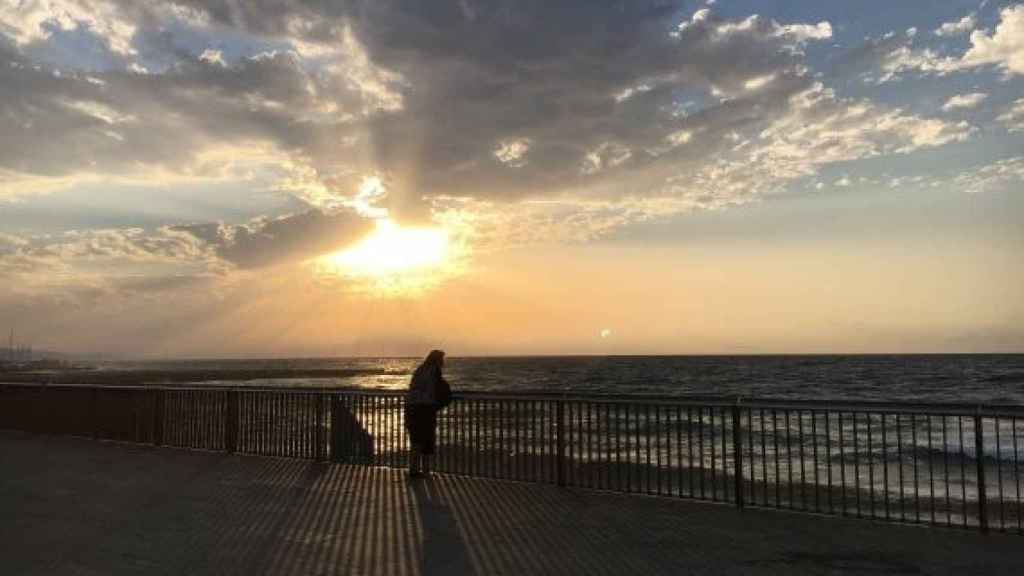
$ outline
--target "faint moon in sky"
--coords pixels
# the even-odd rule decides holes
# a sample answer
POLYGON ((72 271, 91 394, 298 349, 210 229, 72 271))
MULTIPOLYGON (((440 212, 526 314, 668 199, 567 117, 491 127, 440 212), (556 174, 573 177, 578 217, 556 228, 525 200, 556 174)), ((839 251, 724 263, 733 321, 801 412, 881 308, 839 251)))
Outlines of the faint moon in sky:
POLYGON ((600 331, 600 337, 603 338, 607 338, 611 336, 612 332, 610 329, 606 328, 600 331))

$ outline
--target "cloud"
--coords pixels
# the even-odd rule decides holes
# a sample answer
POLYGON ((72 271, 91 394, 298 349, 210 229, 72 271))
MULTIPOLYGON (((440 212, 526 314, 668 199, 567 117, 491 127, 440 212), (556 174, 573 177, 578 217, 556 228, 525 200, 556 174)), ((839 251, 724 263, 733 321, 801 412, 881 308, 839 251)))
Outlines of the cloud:
POLYGON ((78 29, 86 29, 101 39, 112 52, 123 55, 131 55, 136 53, 132 43, 137 28, 134 21, 119 10, 117 3, 103 0, 80 1, 76 0, 35 0, 27 2, 20 0, 1 0, 0 5, 0 34, 5 35, 19 46, 47 40, 57 31, 70 31, 78 29))
POLYGON ((995 66, 1003 71, 1006 77, 1024 73, 1024 5, 1015 5, 1000 10, 1000 20, 992 34, 984 30, 974 30, 970 36, 970 46, 962 56, 944 56, 930 49, 913 49, 909 42, 910 38, 887 37, 879 41, 869 41, 869 52, 874 53, 881 70, 878 83, 899 79, 904 72, 915 71, 923 74, 943 76, 951 73, 971 70, 984 66, 995 66))
POLYGON ((944 23, 934 31, 934 35, 949 37, 960 35, 974 29, 977 23, 976 13, 972 13, 965 16, 958 21, 954 22, 948 22, 944 23))
POLYGON ((173 226, 171 230, 185 234, 197 240, 223 260, 241 268, 259 268, 286 263, 295 263, 342 249, 373 230, 373 221, 349 212, 341 212, 330 215, 318 210, 311 210, 303 213, 274 218, 260 218, 244 225, 231 225, 219 223, 173 226))
POLYGON ((252 268, 307 252, 304 240, 284 241, 292 225, 321 240, 348 228, 347 215, 360 206, 400 218, 421 218, 451 198, 463 199, 462 209, 521 211, 532 220, 588 228, 569 235, 582 238, 610 226, 697 207, 716 208, 752 201, 832 163, 944 145, 970 138, 974 127, 921 116, 859 100, 842 100, 814 78, 804 53, 807 44, 833 38, 831 22, 781 22, 758 15, 729 20, 705 7, 676 25, 677 7, 655 0, 625 3, 480 3, 443 5, 426 12, 415 1, 243 3, 231 0, 166 4, 151 2, 112 2, 112 13, 133 23, 132 47, 150 74, 121 70, 61 71, 33 63, 23 51, 0 48, 0 129, 11 136, 0 143, 0 171, 27 184, 83 179, 231 178, 300 198, 321 216, 195 230, 224 260, 252 268), (239 53, 207 41, 210 31, 229 32, 266 51, 239 53), (370 175, 382 184, 371 205, 359 196, 370 175), (317 219, 339 219, 331 233, 318 228, 317 219), (270 247, 259 244, 267 233, 278 239, 270 247))
POLYGON ((498 160, 504 164, 514 168, 519 168, 527 164, 526 156, 529 150, 531 142, 526 138, 514 138, 504 140, 499 142, 493 153, 498 160))
POLYGON ((976 30, 970 36, 971 46, 961 59, 960 66, 966 68, 987 65, 995 65, 1004 70, 1007 75, 1024 74, 1024 5, 1016 5, 1001 9, 1000 20, 991 36, 986 31, 976 30))
POLYGON ((978 106, 988 97, 987 93, 976 92, 967 94, 955 95, 949 98, 942 107, 942 110, 948 112, 959 109, 970 109, 978 106))
POLYGON ((1024 181, 1024 157, 1018 156, 1000 160, 962 173, 953 180, 953 184, 965 192, 974 194, 1004 191, 1012 189, 1018 189, 1024 181))
POLYGON ((1005 125, 1010 132, 1020 132, 1024 131, 1024 98, 1019 98, 1013 102, 1009 108, 1004 113, 997 117, 997 120, 1005 125))

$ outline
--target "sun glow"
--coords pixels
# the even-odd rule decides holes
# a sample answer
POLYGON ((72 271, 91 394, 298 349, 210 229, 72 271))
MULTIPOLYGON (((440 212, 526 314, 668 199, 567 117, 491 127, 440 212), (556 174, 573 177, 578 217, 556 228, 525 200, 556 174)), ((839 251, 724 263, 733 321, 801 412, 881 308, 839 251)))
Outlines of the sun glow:
POLYGON ((314 264, 323 277, 344 278, 349 280, 348 286, 381 295, 411 294, 435 286, 451 275, 458 266, 457 251, 450 243, 447 231, 442 228, 406 228, 387 218, 377 220, 375 231, 350 248, 318 258, 314 264))

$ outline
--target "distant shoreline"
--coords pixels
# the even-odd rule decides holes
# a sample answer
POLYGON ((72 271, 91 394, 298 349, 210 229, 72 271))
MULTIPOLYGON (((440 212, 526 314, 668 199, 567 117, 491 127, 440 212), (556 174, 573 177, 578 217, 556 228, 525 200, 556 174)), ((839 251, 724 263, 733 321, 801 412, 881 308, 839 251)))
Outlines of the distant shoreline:
POLYGON ((358 376, 386 375, 391 373, 383 370, 365 369, 235 369, 225 370, 203 369, 159 370, 85 370, 46 372, 18 372, 0 373, 0 381, 7 383, 30 384, 72 384, 127 385, 206 382, 213 381, 244 381, 269 379, 324 378, 348 378, 358 376))

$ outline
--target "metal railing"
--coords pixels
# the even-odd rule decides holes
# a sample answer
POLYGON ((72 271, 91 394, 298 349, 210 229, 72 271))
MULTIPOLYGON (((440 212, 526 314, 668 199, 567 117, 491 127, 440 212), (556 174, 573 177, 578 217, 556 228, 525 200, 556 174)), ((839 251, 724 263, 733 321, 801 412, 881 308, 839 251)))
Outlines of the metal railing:
MULTIPOLYGON (((506 393, 461 393, 439 416, 435 469, 441 472, 608 490, 726 502, 739 507, 754 506, 906 522, 1023 533, 1021 456, 1024 449, 1024 407, 894 403, 832 402, 506 393)), ((0 427, 210 450, 399 467, 406 465, 410 447, 404 429, 404 394, 393 391, 229 388, 182 388, 1 385, 0 390, 0 427)))

